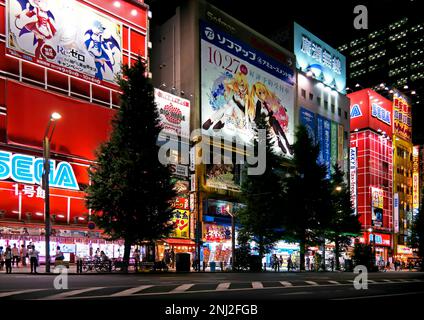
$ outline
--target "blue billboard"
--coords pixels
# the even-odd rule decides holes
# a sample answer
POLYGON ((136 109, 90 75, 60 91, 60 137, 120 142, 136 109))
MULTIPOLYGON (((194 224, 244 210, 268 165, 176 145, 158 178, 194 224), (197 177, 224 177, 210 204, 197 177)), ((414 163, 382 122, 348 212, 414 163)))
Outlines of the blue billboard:
POLYGON ((305 108, 301 107, 299 113, 299 121, 301 125, 305 126, 310 137, 313 141, 315 144, 316 142, 316 126, 315 113, 312 112, 305 108))
POLYGON ((330 176, 331 166, 331 122, 330 120, 319 115, 317 115, 317 141, 320 148, 318 160, 319 163, 324 165, 327 169, 327 178, 331 177, 330 176))
POLYGON ((327 85, 344 94, 346 93, 346 57, 298 24, 294 22, 294 51, 296 58, 296 67, 304 72, 311 71, 314 77, 327 85))

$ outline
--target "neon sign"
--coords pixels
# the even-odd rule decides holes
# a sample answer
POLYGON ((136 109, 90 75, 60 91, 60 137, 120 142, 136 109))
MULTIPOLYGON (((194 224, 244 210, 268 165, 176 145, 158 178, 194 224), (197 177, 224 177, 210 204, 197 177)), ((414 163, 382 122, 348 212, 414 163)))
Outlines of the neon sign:
MULTIPOLYGON (((10 152, 0 151, 0 180, 12 179, 14 181, 29 184, 41 184, 43 171, 44 159, 22 154, 13 154, 10 152)), ((58 162, 57 165, 55 160, 50 160, 50 167, 49 182, 51 187, 55 187, 74 190, 79 190, 79 187, 75 175, 71 166, 68 162, 58 162)))

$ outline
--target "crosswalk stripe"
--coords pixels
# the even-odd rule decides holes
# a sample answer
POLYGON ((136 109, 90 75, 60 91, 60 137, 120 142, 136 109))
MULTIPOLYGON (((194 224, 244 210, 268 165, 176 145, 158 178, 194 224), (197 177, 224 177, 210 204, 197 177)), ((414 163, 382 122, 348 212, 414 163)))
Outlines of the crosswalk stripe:
POLYGON ((409 282, 409 280, 405 279, 397 279, 398 281, 403 282, 409 282))
POLYGON ((5 292, 1 292, 0 294, 0 298, 16 295, 27 293, 34 292, 36 292, 41 291, 46 289, 26 289, 28 290, 15 291, 5 292))
POLYGON ((376 281, 368 279, 367 281, 370 283, 375 283, 376 281))
POLYGON ((263 288, 263 284, 261 282, 255 281, 256 282, 252 282, 252 288, 256 289, 261 288, 263 288))
POLYGON ((216 289, 217 290, 224 290, 229 289, 231 283, 219 283, 219 284, 216 289))
POLYGON ((313 281, 304 281, 307 283, 311 285, 318 285, 318 283, 313 281))
POLYGON ((111 297, 117 297, 124 296, 128 296, 140 291, 142 291, 151 287, 153 287, 153 285, 142 285, 137 287, 136 287, 125 290, 112 294, 111 297))
POLYGON ((289 287, 293 286, 292 283, 291 283, 287 281, 280 281, 281 284, 285 287, 289 287))
POLYGON ((332 280, 328 280, 329 283, 333 284, 340 285, 340 282, 332 280))
POLYGON ((81 289, 68 291, 64 292, 54 295, 41 298, 36 300, 53 300, 62 299, 70 297, 83 293, 97 290, 106 288, 104 287, 89 287, 91 288, 87 288, 81 289))
POLYGON ((386 279, 382 279, 382 281, 387 282, 392 282, 392 280, 386 279))
POLYGON ((349 282, 353 283, 355 281, 353 280, 346 280, 349 282))
POLYGON ((184 284, 182 285, 181 285, 177 287, 171 291, 169 292, 175 293, 187 291, 189 289, 193 286, 195 285, 193 284, 184 284))

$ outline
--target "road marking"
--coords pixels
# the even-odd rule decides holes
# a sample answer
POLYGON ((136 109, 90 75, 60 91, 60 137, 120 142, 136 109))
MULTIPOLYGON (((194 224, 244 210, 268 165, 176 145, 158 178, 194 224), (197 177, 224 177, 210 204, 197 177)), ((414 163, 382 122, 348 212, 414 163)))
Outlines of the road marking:
POLYGON ((328 282, 333 284, 340 285, 341 283, 337 281, 332 280, 328 280, 328 282))
POLYGON ((99 289, 103 289, 106 287, 89 287, 91 288, 87 288, 81 289, 68 291, 64 292, 54 295, 41 298, 35 300, 54 300, 63 299, 77 295, 82 293, 99 290, 99 289))
POLYGON ((293 286, 292 283, 291 283, 287 281, 280 281, 281 284, 285 287, 292 287, 293 286))
POLYGON ((311 281, 304 281, 307 283, 311 285, 317 286, 319 284, 317 282, 311 281))
POLYGON ((376 281, 370 279, 366 280, 370 283, 376 283, 376 281))
POLYGON ((193 284, 185 284, 181 285, 177 287, 171 291, 169 292, 174 293, 180 293, 186 291, 191 288, 191 287, 195 285, 193 284))
POLYGON ((409 282, 409 280, 405 279, 396 279, 400 282, 409 282))
POLYGON ((355 281, 353 280, 346 280, 349 282, 353 283, 355 281))
POLYGON ((262 282, 254 281, 256 282, 252 282, 252 288, 255 289, 263 288, 263 286, 262 282))
POLYGON ((229 289, 231 283, 219 283, 219 284, 216 289, 217 290, 225 290, 229 289))
POLYGON ((41 291, 47 289, 28 289, 26 290, 16 291, 4 292, 0 293, 0 298, 16 295, 27 293, 41 291))
POLYGON ((392 280, 386 279, 382 279, 382 281, 387 282, 392 282, 392 280))
POLYGON ((144 285, 140 286, 132 288, 115 293, 110 296, 112 297, 129 296, 137 292, 142 291, 151 287, 153 287, 153 285, 144 285))
POLYGON ((412 292, 393 294, 380 295, 366 296, 361 296, 353 297, 343 298, 329 299, 332 300, 348 300, 365 299, 380 298, 394 296, 412 295, 415 294, 424 294, 424 291, 419 291, 421 292, 412 292))

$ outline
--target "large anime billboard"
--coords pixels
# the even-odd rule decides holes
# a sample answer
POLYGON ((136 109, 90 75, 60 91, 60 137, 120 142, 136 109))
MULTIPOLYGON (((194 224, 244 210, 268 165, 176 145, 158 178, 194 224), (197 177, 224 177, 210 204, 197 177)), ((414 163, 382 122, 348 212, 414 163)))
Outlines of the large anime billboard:
POLYGON ((266 114, 274 136, 275 150, 287 157, 291 157, 293 153, 292 146, 294 137, 294 71, 290 68, 256 50, 250 46, 215 27, 202 21, 200 23, 201 45, 201 123, 203 134, 215 137, 220 137, 230 141, 236 139, 246 144, 252 144, 255 130, 255 120, 261 113, 266 114))
POLYGON ((100 84, 116 83, 116 77, 120 72, 122 60, 122 25, 116 21, 74 0, 7 0, 7 18, 6 41, 8 54, 52 69, 69 75, 100 84))

